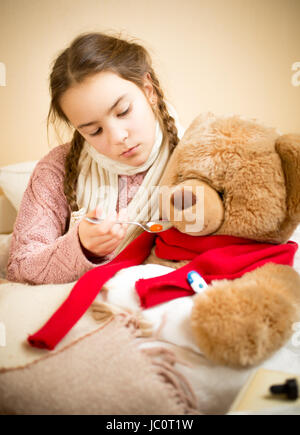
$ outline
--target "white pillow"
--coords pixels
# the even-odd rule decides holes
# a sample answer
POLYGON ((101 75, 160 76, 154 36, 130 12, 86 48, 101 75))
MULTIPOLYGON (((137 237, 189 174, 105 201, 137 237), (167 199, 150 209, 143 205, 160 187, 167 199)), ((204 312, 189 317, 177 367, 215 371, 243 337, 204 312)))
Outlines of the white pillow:
POLYGON ((0 168, 0 187, 15 209, 18 210, 25 190, 27 186, 30 177, 38 161, 30 161, 28 162, 24 162, 17 164, 6 166, 0 168))
POLYGON ((0 196, 0 233, 3 234, 7 234, 11 232, 12 232, 17 213, 16 209, 12 206, 11 202, 7 199, 5 195, 1 193, 0 196))

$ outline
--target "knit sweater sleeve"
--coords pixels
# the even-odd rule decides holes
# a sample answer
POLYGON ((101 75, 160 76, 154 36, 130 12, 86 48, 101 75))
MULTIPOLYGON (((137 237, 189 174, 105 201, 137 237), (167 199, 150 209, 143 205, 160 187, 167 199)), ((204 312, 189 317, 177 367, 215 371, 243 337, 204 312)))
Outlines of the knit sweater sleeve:
POLYGON ((23 197, 14 228, 7 269, 7 278, 12 281, 23 282, 31 284, 62 283, 75 281, 83 274, 108 258, 104 257, 95 263, 89 260, 82 249, 78 234, 78 224, 66 233, 66 228, 70 215, 70 210, 63 191, 64 162, 68 147, 68 143, 55 148, 37 164, 23 197))

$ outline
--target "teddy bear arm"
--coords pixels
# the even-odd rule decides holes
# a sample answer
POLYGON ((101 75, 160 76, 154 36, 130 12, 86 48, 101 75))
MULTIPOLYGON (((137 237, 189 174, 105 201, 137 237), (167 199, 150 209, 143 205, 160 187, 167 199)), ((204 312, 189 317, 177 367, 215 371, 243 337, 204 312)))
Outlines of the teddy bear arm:
POLYGON ((197 295, 194 300, 194 304, 191 316, 191 322, 193 333, 200 349, 207 357, 217 363, 237 367, 254 365, 264 360, 281 347, 290 336, 293 323, 299 319, 300 284, 300 276, 292 267, 269 263, 261 267, 245 274, 240 278, 233 280, 214 281, 204 293, 197 295))

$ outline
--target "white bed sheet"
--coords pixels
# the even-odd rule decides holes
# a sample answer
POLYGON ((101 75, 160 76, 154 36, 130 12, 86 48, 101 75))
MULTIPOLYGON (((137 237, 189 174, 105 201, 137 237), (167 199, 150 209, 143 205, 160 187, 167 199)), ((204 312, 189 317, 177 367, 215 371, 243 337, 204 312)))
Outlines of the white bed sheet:
MULTIPOLYGON (((294 324, 294 332, 290 340, 279 350, 261 364, 250 368, 238 369, 217 365, 206 359, 197 346, 193 338, 189 324, 189 318, 192 306, 192 297, 177 299, 150 309, 143 311, 144 317, 153 324, 154 331, 157 337, 157 341, 143 346, 154 346, 158 344, 173 351, 182 363, 177 363, 176 367, 188 380, 194 390, 198 400, 199 409, 204 413, 223 414, 227 413, 235 398, 251 374, 260 367, 292 374, 300 373, 300 323, 294 324)), ((167 273, 173 269, 157 265, 142 265, 119 271, 106 285, 108 292, 107 302, 136 310, 138 305, 138 300, 134 290, 134 281, 141 278, 149 278, 167 273)), ((298 250, 295 258, 294 267, 300 274, 300 250, 298 250)), ((300 225, 291 238, 300 245, 300 225)), ((102 302, 104 297, 100 292, 96 300, 102 302)))
MULTIPOLYGON (((235 369, 217 365, 207 360, 200 351, 193 340, 188 320, 192 304, 192 298, 180 298, 142 312, 145 317, 152 322, 157 339, 151 343, 140 345, 144 346, 154 346, 158 344, 173 351, 179 359, 175 366, 189 381, 197 397, 200 412, 215 414, 223 414, 228 411, 236 396, 248 378, 257 368, 261 367, 293 374, 300 373, 300 333, 298 327, 300 323, 295 325, 295 332, 290 341, 270 358, 259 366, 246 369, 235 369)), ((145 278, 167 273, 171 269, 156 265, 137 266, 118 272, 106 285, 109 289, 109 294, 108 302, 136 310, 138 300, 134 290, 134 282, 140 278, 145 278)), ((5 271, 11 235, 0 235, 0 277, 5 277, 5 271)), ((300 274, 300 254, 299 249, 296 255, 294 267, 300 274)), ((300 226, 291 239, 300 242, 300 226)), ((96 299, 101 302, 103 298, 101 291, 96 299)))
MULTIPOLYGON (((235 398, 251 374, 256 370, 261 367, 293 374, 300 373, 300 338, 299 345, 295 347, 295 340, 291 340, 283 347, 260 365, 243 369, 238 369, 217 365, 206 359, 197 346, 193 339, 189 324, 189 319, 192 303, 192 297, 177 299, 150 309, 143 311, 144 317, 153 324, 156 341, 141 345, 145 347, 160 346, 172 350, 178 358, 176 365, 177 370, 187 378, 197 397, 199 410, 204 413, 211 414, 224 414, 228 412, 235 398)), ((163 270, 157 270, 163 266, 151 265, 138 266, 118 272, 105 286, 109 289, 107 302, 116 304, 115 298, 122 288, 122 302, 118 297, 118 304, 133 310, 136 302, 133 291, 132 276, 144 278, 162 274, 163 270)), ((103 302, 103 296, 100 292, 95 301, 103 302)), ((295 330, 295 334, 300 333, 295 330)))

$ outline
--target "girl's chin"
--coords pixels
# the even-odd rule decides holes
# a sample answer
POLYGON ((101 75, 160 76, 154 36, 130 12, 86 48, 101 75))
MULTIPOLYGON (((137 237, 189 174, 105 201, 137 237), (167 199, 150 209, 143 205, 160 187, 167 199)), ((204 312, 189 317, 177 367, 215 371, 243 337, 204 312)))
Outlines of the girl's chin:
POLYGON ((139 153, 141 154, 137 154, 130 157, 132 158, 122 158, 122 162, 134 167, 138 167, 143 165, 147 160, 149 156, 144 153, 139 153))
POLYGON ((134 167, 138 167, 143 165, 146 161, 145 159, 132 159, 132 161, 129 160, 129 158, 126 162, 126 164, 127 164, 134 167))

